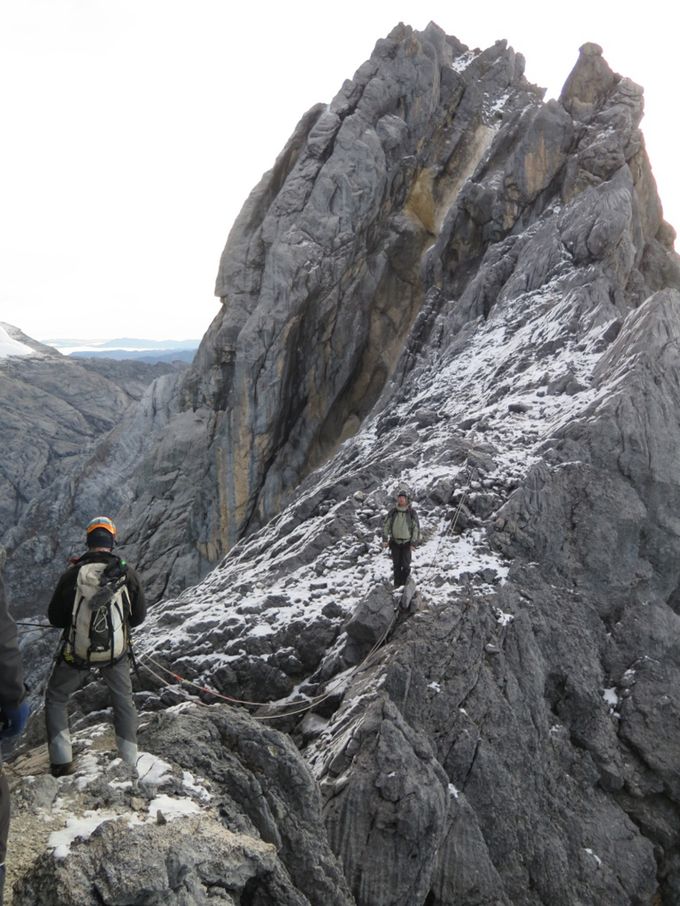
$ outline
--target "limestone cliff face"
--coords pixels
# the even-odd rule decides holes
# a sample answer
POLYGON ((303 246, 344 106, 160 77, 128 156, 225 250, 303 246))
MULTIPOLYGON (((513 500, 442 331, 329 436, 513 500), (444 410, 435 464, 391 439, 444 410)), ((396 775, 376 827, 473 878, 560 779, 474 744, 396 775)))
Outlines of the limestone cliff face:
MULTIPOLYGON (((523 79, 523 59, 502 43, 475 55, 433 26, 421 34, 400 26, 385 40, 328 107, 318 106, 305 115, 274 167, 253 192, 233 228, 222 257, 216 286, 223 306, 204 339, 190 374, 159 403, 150 400, 119 433, 155 439, 143 444, 144 465, 131 480, 121 518, 132 544, 131 554, 153 575, 155 588, 177 589, 198 577, 242 536, 274 515, 295 492, 298 482, 356 431, 376 405, 404 350, 399 369, 407 368, 417 346, 428 341, 441 301, 458 300, 446 326, 447 333, 490 311, 501 288, 513 276, 515 292, 540 287, 559 262, 575 264, 574 289, 598 277, 598 291, 610 294, 621 313, 640 303, 652 290, 678 284, 678 265, 672 253, 672 231, 664 222, 641 135, 642 91, 610 71, 597 46, 586 45, 559 101, 541 102, 541 93, 523 79), (588 268, 601 260, 600 274, 588 268)), ((110 464, 125 458, 116 444, 110 464)))
POLYGON ((354 434, 378 399, 424 301, 426 285, 420 276, 424 253, 440 232, 441 224, 467 176, 474 172, 501 123, 502 111, 538 107, 540 94, 522 78, 523 60, 501 43, 463 67, 466 49, 433 26, 421 35, 401 26, 377 45, 372 57, 329 105, 310 110, 274 167, 251 196, 232 231, 223 254, 215 289, 224 306, 204 340, 196 362, 203 376, 192 401, 226 413, 214 448, 214 479, 225 505, 214 533, 223 551, 248 529, 265 521, 290 497, 301 477, 328 458, 340 441, 354 434))
MULTIPOLYGON (((599 288, 616 296, 619 307, 638 305, 651 290, 678 283, 670 228, 665 225, 639 128, 643 92, 610 70, 596 45, 586 45, 559 101, 541 102, 542 93, 523 78, 523 59, 502 42, 483 52, 472 52, 432 24, 423 34, 399 25, 327 107, 319 105, 304 116, 272 169, 251 194, 231 232, 219 268, 216 290, 223 302, 188 374, 160 381, 96 451, 73 490, 53 490, 32 502, 38 516, 63 526, 54 562, 80 544, 81 527, 94 509, 113 513, 120 522, 126 554, 146 572, 152 596, 175 592, 198 579, 242 536, 265 522, 293 496, 299 481, 356 431, 377 403, 396 367, 407 369, 416 349, 429 341, 441 302, 458 301, 445 329, 456 331, 473 318, 487 315, 511 273, 524 291, 539 286, 563 255, 578 266, 581 282, 591 280, 587 265, 615 245, 599 288), (535 224, 562 205, 565 213, 537 238, 535 224)), ((9 544, 11 564, 29 529, 9 544)))
MULTIPOLYGON (((343 439, 355 433, 380 396, 425 299, 428 284, 423 278, 424 251, 435 242, 450 208, 499 132, 518 138, 521 113, 541 110, 541 92, 523 79, 523 60, 502 42, 476 55, 432 25, 423 34, 399 25, 327 107, 319 105, 304 116, 275 165, 251 195, 230 234, 216 281, 223 306, 205 337, 189 375, 150 389, 148 396, 99 449, 73 495, 59 494, 56 509, 63 526, 63 552, 79 540, 79 525, 93 507, 115 513, 121 526, 127 553, 145 569, 154 595, 179 589, 204 574, 243 535, 275 514, 305 474, 328 458, 343 439)), ((42 503, 54 519, 55 501, 42 503)))
MULTIPOLYGON (((70 496, 35 501, 36 513, 61 513, 73 538, 89 506, 116 512, 129 550, 153 589, 167 591, 135 638, 142 671, 137 703, 149 713, 144 745, 209 781, 216 802, 203 829, 224 826, 213 839, 191 824, 173 851, 163 827, 132 830, 163 855, 152 863, 153 883, 130 871, 130 898, 150 889, 170 902, 317 903, 334 891, 335 902, 374 906, 539 906, 637 906, 680 901, 680 656, 676 641, 680 627, 680 485, 676 464, 680 438, 680 270, 639 130, 643 91, 609 69, 598 47, 586 44, 559 100, 547 103, 521 76, 521 59, 504 45, 473 53, 432 25, 422 34, 398 27, 330 105, 307 113, 273 169, 250 197, 228 240, 217 281, 223 304, 188 374, 156 381, 73 477, 70 496), (380 536, 385 510, 400 485, 411 487, 423 526, 423 544, 414 553, 413 582, 395 596, 380 536), (242 702, 253 714, 239 717, 222 707, 166 711, 189 694, 213 703, 218 694, 242 702), (211 855, 229 870, 205 871, 211 855), (185 839, 199 840, 200 864, 185 839), (304 870, 319 859, 320 879, 304 870)), ((18 875, 20 902, 35 902, 34 872, 47 906, 56 880, 63 902, 85 902, 81 887, 66 893, 71 872, 43 855, 18 875)), ((70 864, 109 895, 100 860, 127 842, 118 824, 79 846, 70 864)), ((104 702, 92 682, 76 699, 75 723, 86 736, 104 702)))
MULTIPOLYGON (((45 605, 45 568, 49 572, 62 528, 61 512, 72 498, 83 459, 90 456, 94 447, 115 427, 131 405, 138 403, 149 384, 159 376, 177 370, 167 365, 151 366, 143 363, 98 361, 90 359, 73 360, 59 354, 56 350, 33 341, 9 325, 4 325, 12 337, 35 350, 36 355, 10 356, 0 359, 0 422, 2 426, 2 467, 0 471, 0 543, 11 551, 7 577, 14 604, 43 609, 45 605)), ((59 558, 56 563, 61 567, 64 559, 59 558)))

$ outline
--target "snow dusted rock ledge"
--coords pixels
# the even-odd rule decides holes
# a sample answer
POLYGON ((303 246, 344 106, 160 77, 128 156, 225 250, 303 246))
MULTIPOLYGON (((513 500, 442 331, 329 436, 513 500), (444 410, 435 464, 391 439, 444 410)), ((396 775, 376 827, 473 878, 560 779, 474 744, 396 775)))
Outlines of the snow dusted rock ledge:
POLYGON ((19 356, 36 355, 35 350, 12 335, 13 331, 10 325, 0 323, 0 359, 6 358, 12 356, 19 356))
POLYGON ((15 811, 10 880, 14 880, 13 906, 87 906, 160 902, 176 906, 203 906, 206 902, 234 905, 246 901, 271 906, 348 906, 352 903, 340 869, 327 844, 317 789, 303 761, 287 738, 238 713, 219 706, 182 705, 144 719, 140 741, 162 755, 141 754, 135 775, 105 747, 112 744, 111 734, 100 726, 76 737, 78 773, 56 780, 48 775, 26 773, 45 766, 38 752, 17 761, 13 775, 24 775, 14 786, 15 811))

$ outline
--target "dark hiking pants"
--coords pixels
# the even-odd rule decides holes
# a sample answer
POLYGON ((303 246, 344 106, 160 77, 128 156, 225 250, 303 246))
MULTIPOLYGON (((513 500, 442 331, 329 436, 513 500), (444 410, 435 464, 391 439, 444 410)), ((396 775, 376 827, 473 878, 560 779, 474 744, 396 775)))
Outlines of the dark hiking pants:
POLYGON ((400 543, 390 539, 390 549, 393 563, 394 579, 394 587, 402 587, 406 582, 410 574, 411 556, 411 546, 410 542, 400 543))
POLYGON ((9 787, 5 776, 0 766, 0 906, 2 906, 5 874, 5 861, 10 819, 9 787))
MULTIPOLYGON (((60 658, 55 663, 47 685, 45 696, 45 714, 50 762, 54 764, 67 764, 73 759, 67 709, 69 697, 78 690, 90 675, 90 671, 74 668, 60 658)), ((137 759, 137 715, 133 700, 129 658, 124 657, 115 664, 98 668, 102 679, 108 688, 112 706, 117 748, 120 755, 127 763, 134 765, 137 759)))

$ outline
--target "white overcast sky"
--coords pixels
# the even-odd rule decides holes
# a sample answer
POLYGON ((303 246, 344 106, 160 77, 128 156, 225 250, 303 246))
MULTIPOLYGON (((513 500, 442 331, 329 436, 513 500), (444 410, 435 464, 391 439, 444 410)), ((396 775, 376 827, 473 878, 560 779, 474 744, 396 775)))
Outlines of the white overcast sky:
POLYGON ((502 37, 526 57, 526 77, 557 95, 586 40, 601 44, 612 68, 645 86, 647 111, 642 125, 667 220, 680 229, 680 177, 678 173, 678 117, 677 34, 665 0, 622 2, 567 0, 563 2, 445 2, 422 0, 344 0, 340 3, 213 0, 0 0, 0 111, 4 134, 0 146, 0 320, 16 325, 34 338, 201 337, 218 309, 213 290, 220 254, 234 217, 263 172, 269 169, 302 114, 317 101, 328 102, 371 52, 376 42, 401 20, 421 30, 431 20, 472 48, 486 47, 502 37))

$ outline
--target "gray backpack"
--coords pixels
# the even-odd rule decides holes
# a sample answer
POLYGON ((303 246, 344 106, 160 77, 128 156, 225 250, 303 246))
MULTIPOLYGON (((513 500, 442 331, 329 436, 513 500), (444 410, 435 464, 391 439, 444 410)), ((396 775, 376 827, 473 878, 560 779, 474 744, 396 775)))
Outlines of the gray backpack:
POLYGON ((79 667, 102 666, 113 664, 125 656, 129 649, 128 617, 130 610, 130 600, 126 580, 126 562, 117 558, 107 563, 84 563, 78 572, 70 631, 65 652, 65 659, 79 667))

